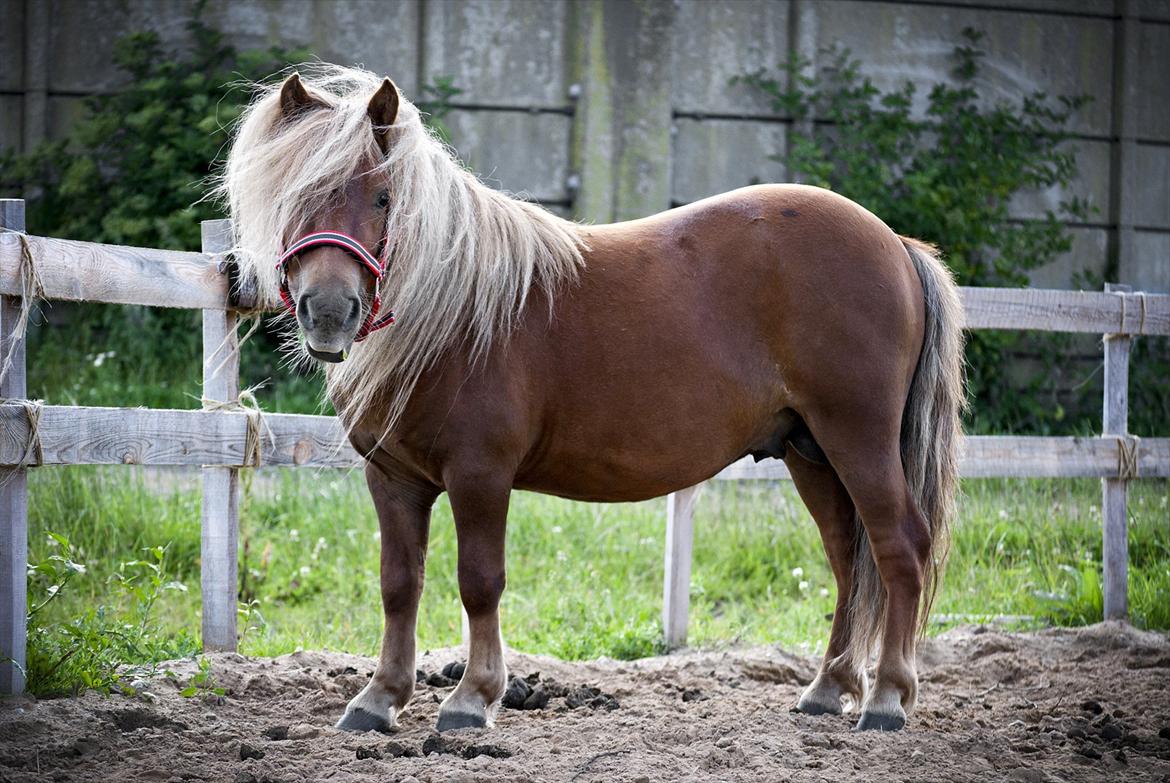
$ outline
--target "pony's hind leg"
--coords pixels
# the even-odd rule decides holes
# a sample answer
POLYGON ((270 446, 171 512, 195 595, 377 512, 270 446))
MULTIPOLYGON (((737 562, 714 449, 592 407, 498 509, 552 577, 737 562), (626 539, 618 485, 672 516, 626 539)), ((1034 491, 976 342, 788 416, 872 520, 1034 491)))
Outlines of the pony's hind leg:
POLYGON ((492 475, 456 473, 445 477, 455 519, 458 548, 458 577, 460 593, 469 624, 469 648, 467 665, 459 684, 440 706, 437 727, 439 731, 492 725, 506 686, 507 672, 503 657, 498 608, 505 585, 505 532, 511 482, 492 475))
POLYGON ((798 703, 798 710, 809 714, 842 713, 842 697, 851 697, 854 707, 860 707, 866 695, 867 683, 862 662, 856 661, 850 636, 849 600, 853 587, 853 576, 857 536, 863 534, 859 529, 853 502, 831 465, 810 461, 795 449, 788 449, 785 461, 799 494, 815 520, 836 582, 837 598, 828 646, 816 678, 805 690, 798 703))
POLYGON ((375 462, 368 462, 366 468, 367 481, 378 514, 381 537, 381 590, 384 613, 384 631, 379 661, 370 682, 348 705, 336 727, 344 730, 359 731, 389 731, 411 698, 415 683, 415 637, 417 610, 423 584, 425 556, 429 531, 430 508, 436 496, 435 490, 391 479, 375 462))
MULTIPOLYGON (((902 727, 917 698, 915 654, 919 612, 932 545, 930 529, 911 494, 902 464, 896 436, 873 443, 856 442, 846 448, 817 436, 850 495, 865 528, 870 553, 860 552, 853 578, 862 580, 855 592, 853 634, 867 637, 876 623, 881 622, 881 644, 874 685, 864 703, 857 729, 897 730, 902 727), (884 592, 884 602, 877 596, 860 595, 873 580, 864 578, 864 571, 875 567, 881 584, 872 588, 884 592)), ((862 638, 861 651, 868 650, 868 639, 862 638)))

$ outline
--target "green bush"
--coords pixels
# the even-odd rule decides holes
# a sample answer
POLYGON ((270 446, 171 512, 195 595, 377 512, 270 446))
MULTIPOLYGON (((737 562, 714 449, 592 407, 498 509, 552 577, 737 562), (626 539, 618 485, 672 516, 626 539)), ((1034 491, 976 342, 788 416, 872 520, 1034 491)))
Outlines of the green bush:
POLYGON ((147 547, 142 559, 121 562, 104 584, 111 603, 90 603, 67 619, 50 620, 47 616, 49 607, 70 589, 68 585, 76 578, 84 579, 90 575, 68 539, 60 533, 48 533, 53 552, 29 564, 28 657, 26 671, 29 691, 41 695, 75 694, 93 689, 107 694, 111 689, 132 690, 131 681, 154 672, 154 663, 194 653, 197 645, 188 633, 164 633, 153 609, 167 591, 187 591, 185 583, 168 579, 166 547, 147 547))
POLYGON ((222 33, 204 24, 197 15, 186 23, 192 45, 186 55, 165 51, 156 32, 137 32, 121 38, 115 45, 114 63, 124 76, 125 87, 85 99, 86 114, 62 140, 43 144, 23 157, 10 153, 0 160, 0 180, 7 189, 36 189, 28 207, 28 223, 38 233, 97 242, 188 250, 200 249, 200 221, 223 216, 215 205, 202 201, 205 180, 228 141, 229 130, 250 95, 250 81, 266 78, 290 63, 308 59, 308 50, 269 49, 239 52, 224 42, 222 33))
MULTIPOLYGON (((22 156, 10 150, 0 156, 0 193, 26 197, 28 230, 34 234, 117 244, 185 250, 200 249, 200 221, 224 217, 217 205, 203 200, 207 180, 229 140, 229 130, 251 94, 251 84, 310 56, 307 49, 275 49, 239 51, 224 42, 223 34, 200 21, 199 7, 186 25, 191 45, 181 54, 166 51, 154 32, 137 32, 119 39, 113 57, 126 86, 85 100, 85 113, 62 140, 48 142, 22 156)), ((53 317, 31 331, 29 341, 29 384, 32 394, 65 403, 197 407, 202 346, 199 312, 91 304, 43 306, 53 317)), ((295 410, 313 410, 319 405, 319 383, 293 376, 265 396, 264 403, 295 410)), ((263 378, 279 374, 278 335, 261 332, 244 354, 244 378, 263 378)))
MULTIPOLYGON (((885 93, 877 88, 846 50, 829 50, 829 65, 812 73, 807 62, 794 58, 774 72, 762 71, 737 78, 767 96, 776 111, 792 118, 789 154, 775 156, 804 181, 835 190, 863 204, 899 232, 938 244, 961 286, 1026 286, 1029 271, 1049 263, 1072 246, 1065 222, 1085 220, 1092 210, 1085 200, 1075 196, 1038 219, 1016 219, 1009 214, 1012 198, 1028 190, 1071 186, 1077 171, 1075 156, 1067 145, 1069 120, 1088 97, 1030 94, 1015 103, 995 103, 977 89, 983 34, 967 28, 954 52, 953 83, 931 86, 923 117, 911 111, 918 88, 911 83, 885 93)), ((1082 393, 1065 410, 1067 380, 1058 370, 1072 341, 1069 337, 1009 332, 970 332, 967 353, 970 394, 974 399, 969 427, 977 431, 1093 431, 1098 429, 1099 397, 1082 393), (1039 359, 1037 370, 1024 379, 1004 370, 1009 356, 1027 351, 1039 359)), ((1136 383, 1154 383, 1154 372, 1135 366, 1136 383)), ((1165 400, 1169 388, 1163 378, 1160 399, 1165 400)), ((1145 415, 1160 415, 1156 407, 1145 415)))

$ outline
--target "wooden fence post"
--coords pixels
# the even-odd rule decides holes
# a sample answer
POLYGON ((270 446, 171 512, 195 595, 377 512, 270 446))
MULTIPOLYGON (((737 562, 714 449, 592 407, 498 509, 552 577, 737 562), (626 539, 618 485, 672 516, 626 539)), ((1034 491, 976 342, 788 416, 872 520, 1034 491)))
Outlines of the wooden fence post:
POLYGON ((693 539, 693 513, 700 486, 696 485, 667 495, 667 517, 664 580, 663 627, 666 646, 670 649, 686 646, 693 539))
MULTIPOLYGON (((235 651, 237 647, 238 537, 238 469, 220 466, 203 466, 202 471, 201 559, 202 637, 204 650, 235 651)), ((226 402, 237 400, 239 389, 239 348, 236 336, 236 313, 229 310, 205 309, 203 314, 203 395, 205 399, 226 402)), ((204 253, 222 253, 231 248, 231 229, 229 220, 202 221, 202 248, 204 253)))
MULTIPOLYGON (((27 627, 27 570, 28 558, 27 535, 28 510, 27 497, 27 473, 25 467, 0 467, 0 695, 21 693, 25 686, 27 627)), ((0 399, 23 399, 27 396, 25 346, 23 336, 12 351, 12 363, 0 382, 0 399)), ((8 351, 22 306, 21 297, 4 295, 0 304, 0 363, 8 351)), ((25 231, 25 202, 20 199, 0 199, 0 228, 25 231)))
MULTIPOLYGON (((1119 440, 1119 476, 1103 479, 1102 511, 1103 541, 1103 619, 1128 619, 1128 596, 1127 475, 1120 470, 1129 462, 1121 457, 1125 444, 1119 440)), ((1103 435, 1114 435, 1124 439, 1128 434, 1128 370, 1131 340, 1126 331, 1126 325, 1121 323, 1119 333, 1104 335, 1104 362, 1103 435)), ((1128 293, 1131 289, 1129 285, 1106 284, 1106 291, 1128 293)))

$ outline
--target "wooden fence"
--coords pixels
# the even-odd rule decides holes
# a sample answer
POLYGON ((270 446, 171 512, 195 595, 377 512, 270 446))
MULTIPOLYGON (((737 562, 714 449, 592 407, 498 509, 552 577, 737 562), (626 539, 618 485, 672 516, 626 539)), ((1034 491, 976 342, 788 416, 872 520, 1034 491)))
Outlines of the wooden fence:
MULTIPOLYGON (((18 339, 11 366, 0 385, 0 655, 0 692, 22 691, 26 633, 27 503, 26 470, 37 465, 123 464, 201 467, 203 484, 201 581, 203 601, 203 645, 208 650, 234 650, 237 637, 238 471, 259 461, 265 466, 351 468, 360 462, 333 417, 265 413, 259 439, 254 415, 240 409, 162 410, 42 405, 26 400, 24 345, 18 339)), ((1126 616, 1126 482, 1135 476, 1170 476, 1170 438, 1133 438, 1126 434, 1126 394, 1129 347, 1132 334, 1170 334, 1170 296, 1111 290, 1103 293, 965 287, 962 291, 967 327, 1105 333, 1105 413, 1102 437, 971 437, 962 460, 963 476, 1103 477, 1106 616, 1126 616)), ((203 253, 132 248, 24 235, 24 203, 0 199, 0 345, 6 349, 18 327, 23 294, 32 289, 43 299, 118 303, 203 310, 204 397, 210 401, 234 402, 240 386, 235 320, 223 256, 228 247, 226 220, 203 223, 203 253)), ((685 644, 695 487, 668 497, 663 623, 668 645, 685 644)), ((788 477, 782 461, 735 462, 716 476, 716 480, 775 479, 788 477)))

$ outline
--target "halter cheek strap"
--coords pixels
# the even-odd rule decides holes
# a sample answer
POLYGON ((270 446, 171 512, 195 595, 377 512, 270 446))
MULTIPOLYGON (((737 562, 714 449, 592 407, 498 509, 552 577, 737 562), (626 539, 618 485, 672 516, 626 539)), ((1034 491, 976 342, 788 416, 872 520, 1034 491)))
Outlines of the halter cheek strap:
POLYGON ((283 252, 275 266, 280 272, 280 296, 286 307, 295 317, 296 307, 288 286, 287 265, 296 255, 311 248, 322 246, 331 246, 338 247, 347 252, 375 278, 375 292, 368 316, 356 334, 355 341, 361 341, 371 333, 392 324, 395 320, 394 313, 390 311, 378 318, 381 302, 377 286, 384 273, 384 264, 370 253, 366 249, 359 241, 343 233, 334 231, 322 231, 308 234, 297 240, 283 252))

